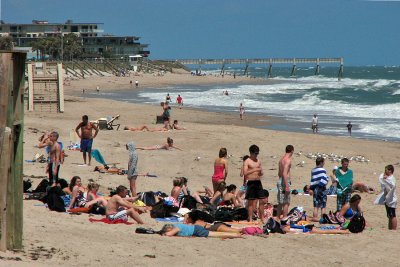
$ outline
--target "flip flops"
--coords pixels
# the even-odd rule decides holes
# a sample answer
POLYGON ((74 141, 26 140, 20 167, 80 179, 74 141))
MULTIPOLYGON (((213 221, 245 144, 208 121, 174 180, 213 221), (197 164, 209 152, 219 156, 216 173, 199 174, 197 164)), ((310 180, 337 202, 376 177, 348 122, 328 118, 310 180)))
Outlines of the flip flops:
POLYGON ((144 234, 155 234, 160 232, 154 230, 151 228, 138 227, 137 229, 136 227, 135 233, 144 234))

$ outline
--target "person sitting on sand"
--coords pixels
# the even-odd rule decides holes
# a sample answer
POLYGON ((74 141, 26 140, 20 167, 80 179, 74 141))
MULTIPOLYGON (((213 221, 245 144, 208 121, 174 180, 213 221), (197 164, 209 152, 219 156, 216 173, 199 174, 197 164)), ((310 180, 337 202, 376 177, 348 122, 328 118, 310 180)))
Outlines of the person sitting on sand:
POLYGON ((183 179, 182 181, 181 177, 180 177, 173 179, 173 188, 172 188, 170 196, 173 198, 173 205, 175 206, 179 206, 179 197, 182 191, 183 183, 183 179))
POLYGON ((210 231, 199 225, 191 225, 178 223, 176 224, 165 224, 162 229, 161 228, 160 234, 166 236, 170 236, 193 237, 208 237, 229 238, 236 238, 241 237, 240 233, 217 232, 210 231))
POLYGON ((75 207, 84 208, 90 208, 93 204, 97 203, 102 205, 105 206, 107 205, 107 201, 103 198, 93 199, 89 201, 86 196, 85 193, 86 190, 83 186, 82 188, 81 179, 79 176, 74 176, 71 180, 70 185, 70 189, 72 192, 72 198, 70 202, 69 209, 71 209, 75 207))
POLYGON ((93 200, 97 200, 97 204, 98 204, 104 207, 107 205, 107 200, 102 196, 98 196, 97 193, 99 189, 100 185, 97 183, 92 183, 94 182, 90 183, 89 183, 87 187, 88 191, 87 195, 87 199, 90 203, 93 200))
POLYGON ((360 204, 361 198, 361 196, 357 194, 354 194, 350 199, 349 203, 344 204, 342 208, 339 213, 340 215, 346 219, 350 219, 354 216, 363 212, 362 211, 360 204))
POLYGON ((219 204, 219 206, 228 206, 241 207, 241 206, 237 200, 236 194, 236 190, 237 188, 234 184, 230 184, 230 185, 226 187, 227 192, 222 196, 222 200, 219 204))
POLYGON ((106 206, 106 217, 111 221, 119 220, 128 221, 128 216, 135 220, 139 225, 144 223, 140 217, 138 212, 146 212, 146 209, 142 207, 136 207, 126 199, 128 193, 128 189, 125 186, 119 185, 116 190, 116 194, 111 197, 108 202, 106 206))
POLYGON ((220 222, 209 223, 205 221, 203 217, 204 214, 205 213, 195 209, 188 213, 184 216, 184 223, 186 224, 199 225, 203 227, 207 230, 209 231, 222 232, 241 233, 241 229, 236 228, 232 227, 226 223, 220 222))
MULTIPOLYGON (((211 198, 207 196, 204 197, 200 199, 198 199, 194 196, 196 200, 200 203, 205 204, 210 204, 216 206, 218 206, 222 201, 224 196, 224 192, 226 188, 226 184, 225 182, 221 182, 218 186, 217 190, 213 193, 211 198)), ((206 190, 207 192, 207 187, 206 190)))
POLYGON ((185 130, 187 129, 178 125, 178 120, 174 120, 172 127, 172 129, 177 130, 185 130))
POLYGON ((219 157, 215 159, 214 164, 214 175, 213 173, 212 180, 213 190, 216 191, 220 183, 225 182, 228 174, 228 162, 226 158, 227 156, 227 149, 225 148, 221 148, 219 152, 219 157))
POLYGON ((135 149, 144 150, 162 150, 160 149, 171 150, 173 148, 177 149, 182 151, 182 149, 175 146, 174 146, 172 137, 171 139, 169 136, 167 139, 167 143, 161 145, 157 145, 148 147, 138 147, 135 149))

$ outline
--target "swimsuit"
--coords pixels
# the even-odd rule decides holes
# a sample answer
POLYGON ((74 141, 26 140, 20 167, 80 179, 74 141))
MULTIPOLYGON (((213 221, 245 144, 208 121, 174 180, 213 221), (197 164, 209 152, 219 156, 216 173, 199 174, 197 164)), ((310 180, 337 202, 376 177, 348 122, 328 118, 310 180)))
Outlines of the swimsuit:
POLYGON ((82 191, 79 191, 77 196, 76 197, 75 202, 76 202, 78 207, 85 207, 86 203, 87 205, 87 200, 82 191))
POLYGON ((82 152, 86 152, 91 153, 92 147, 93 139, 81 139, 80 151, 82 152))
POLYGON ((357 210, 355 211, 350 207, 346 212, 344 215, 345 218, 348 219, 352 218, 354 216, 360 212, 357 210))
POLYGON ((247 187, 245 199, 249 200, 262 199, 266 197, 264 194, 262 184, 260 180, 248 180, 247 183, 247 187))
MULTIPOLYGON (((284 178, 280 177, 278 182, 277 183, 278 192, 277 197, 278 204, 289 204, 290 202, 290 191, 289 194, 285 194, 285 188, 284 184, 283 179, 284 178)), ((291 185, 290 180, 290 178, 288 178, 288 182, 289 186, 291 185)))
POLYGON ((225 165, 214 165, 214 173, 212 177, 212 182, 219 182, 220 180, 224 180, 224 175, 225 165))
POLYGON ((124 221, 128 221, 127 211, 126 210, 122 208, 123 209, 113 214, 107 215, 107 218, 112 221, 117 220, 119 219, 124 221))

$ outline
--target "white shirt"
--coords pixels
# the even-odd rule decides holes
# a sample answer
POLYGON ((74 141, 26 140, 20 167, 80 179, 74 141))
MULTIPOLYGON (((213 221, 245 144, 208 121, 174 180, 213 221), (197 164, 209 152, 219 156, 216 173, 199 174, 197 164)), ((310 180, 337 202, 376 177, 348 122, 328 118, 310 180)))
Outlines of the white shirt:
POLYGON ((318 123, 318 117, 313 117, 312 122, 313 125, 317 125, 318 123))
POLYGON ((382 205, 384 204, 392 208, 396 208, 397 204, 396 185, 396 181, 394 176, 392 175, 386 178, 384 178, 384 174, 382 173, 379 177, 379 183, 380 181, 382 191, 375 201, 374 204, 378 204, 382 205))

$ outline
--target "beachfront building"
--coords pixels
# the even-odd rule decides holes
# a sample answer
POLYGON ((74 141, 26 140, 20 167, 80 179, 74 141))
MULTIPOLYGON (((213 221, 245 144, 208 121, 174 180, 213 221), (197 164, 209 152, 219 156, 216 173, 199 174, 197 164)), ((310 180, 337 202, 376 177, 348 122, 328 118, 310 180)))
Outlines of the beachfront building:
POLYGON ((31 24, 21 24, 5 23, 4 21, 0 21, 0 37, 4 37, 8 36, 13 38, 14 46, 17 47, 28 47, 32 46, 32 43, 42 38, 55 37, 59 37, 61 38, 66 35, 72 33, 78 36, 82 45, 83 54, 88 57, 100 57, 106 54, 109 57, 117 57, 133 55, 141 55, 145 57, 151 53, 147 50, 148 44, 141 44, 139 41, 140 37, 130 36, 115 36, 107 34, 104 34, 103 23, 75 23, 71 20, 68 20, 64 23, 50 23, 47 21, 33 20, 31 24))

